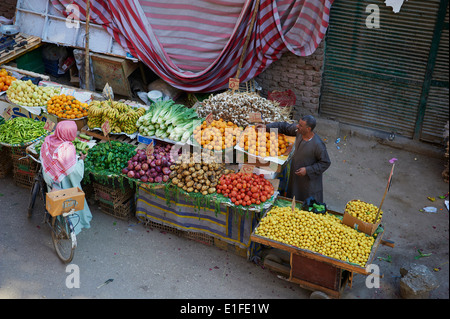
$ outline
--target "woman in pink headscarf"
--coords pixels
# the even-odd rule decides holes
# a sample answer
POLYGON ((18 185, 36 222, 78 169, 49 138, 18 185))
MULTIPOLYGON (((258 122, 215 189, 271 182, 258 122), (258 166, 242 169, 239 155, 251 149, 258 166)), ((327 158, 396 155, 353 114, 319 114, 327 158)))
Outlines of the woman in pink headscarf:
MULTIPOLYGON (((77 159, 76 149, 72 142, 76 138, 77 132, 77 127, 75 121, 66 120, 58 123, 54 133, 46 137, 44 142, 41 147, 40 157, 43 169, 44 180, 50 189, 66 189, 78 186, 81 190, 81 184, 84 174, 84 161, 85 155, 81 155, 79 159, 77 159)), ((80 232, 82 228, 89 228, 92 215, 85 199, 84 209, 77 212, 78 217, 72 217, 76 235, 80 232)))

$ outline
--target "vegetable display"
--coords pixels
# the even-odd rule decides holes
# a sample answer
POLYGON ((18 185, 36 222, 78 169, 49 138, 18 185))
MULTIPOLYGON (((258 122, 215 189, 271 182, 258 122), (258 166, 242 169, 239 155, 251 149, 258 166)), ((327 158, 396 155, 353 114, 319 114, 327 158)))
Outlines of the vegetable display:
POLYGON ((263 123, 268 123, 282 121, 290 122, 289 113, 286 108, 280 107, 278 102, 271 101, 260 96, 254 93, 245 93, 226 91, 223 93, 213 95, 203 101, 197 109, 198 116, 205 117, 212 112, 214 118, 221 118, 225 121, 229 121, 239 126, 245 127, 254 123, 249 123, 249 114, 255 112, 261 113, 263 123))
POLYGON ((214 158, 215 157, 205 154, 200 155, 196 153, 191 154, 182 154, 170 168, 172 171, 170 175, 171 183, 189 193, 193 192, 196 193, 200 193, 204 195, 215 193, 221 176, 232 172, 231 170, 225 169, 225 164, 221 163, 221 164, 213 162, 214 158))
POLYGON ((153 136, 164 139, 169 139, 176 142, 186 142, 192 134, 194 128, 201 124, 201 120, 197 115, 196 111, 181 104, 177 104, 172 100, 165 101, 158 101, 152 104, 148 113, 137 120, 137 126, 140 134, 144 136, 153 136))
POLYGON ((375 221, 376 216, 378 212, 378 207, 372 204, 364 202, 360 200, 353 200, 348 202, 345 208, 345 212, 365 222, 371 223, 375 223, 380 221, 382 217, 383 211, 381 210, 377 221, 375 221))
POLYGON ((122 169, 122 174, 124 174, 131 178, 137 179, 144 183, 164 183, 169 181, 169 176, 171 172, 170 167, 172 163, 170 157, 170 151, 172 146, 168 144, 164 146, 156 144, 154 147, 153 155, 147 156, 145 149, 137 150, 131 159, 127 161, 127 166, 122 169))
POLYGON ((7 144, 21 144, 30 142, 38 138, 48 134, 48 133, 44 128, 45 123, 41 121, 34 120, 30 118, 21 117, 17 117, 9 120, 4 124, 0 126, 0 142, 7 144))
POLYGON ((219 151, 235 146, 237 139, 242 131, 243 130, 231 122, 226 122, 221 119, 212 121, 208 126, 204 121, 200 126, 195 128, 193 132, 195 141, 203 147, 203 148, 216 151, 219 151))
POLYGON ((12 82, 7 91, 7 96, 10 101, 19 105, 33 107, 46 105, 49 99, 60 92, 60 88, 38 86, 32 83, 31 80, 24 81, 20 80, 16 80, 12 82))
POLYGON ((255 231, 255 234, 261 236, 290 245, 316 252, 327 256, 333 258, 363 266, 367 263, 374 242, 374 238, 343 224, 340 219, 333 215, 329 214, 318 214, 311 212, 300 210, 296 207, 293 213, 291 207, 279 207, 275 206, 262 218, 258 227, 255 231))
POLYGON ((267 132, 264 130, 258 130, 253 126, 248 126, 244 131, 239 141, 239 147, 240 147, 251 154, 258 156, 267 157, 271 156, 274 157, 279 156, 285 154, 289 144, 284 134, 277 134, 274 132, 267 132))
POLYGON ((130 144, 117 141, 109 141, 111 142, 99 143, 93 146, 89 151, 85 160, 85 171, 96 173, 104 173, 121 174, 123 167, 127 166, 128 161, 135 153, 135 146, 130 144))
POLYGON ((122 102, 112 101, 108 100, 106 101, 92 101, 89 105, 88 114, 88 122, 87 124, 90 129, 99 128, 108 120, 112 133, 121 133, 132 134, 137 131, 136 123, 139 118, 146 113, 144 107, 134 108, 122 102))
POLYGON ((264 178, 264 175, 259 175, 252 173, 245 173, 239 172, 225 175, 222 175, 219 181, 219 185, 217 187, 217 193, 221 194, 226 197, 230 198, 231 202, 235 205, 249 206, 253 204, 259 205, 269 199, 274 193, 274 187, 269 181, 264 178))
POLYGON ((87 142, 81 141, 77 136, 73 142, 72 140, 72 143, 75 147, 77 153, 82 152, 80 153, 87 154, 88 150, 89 150, 89 146, 88 146, 87 142))
POLYGON ((76 119, 84 117, 88 115, 88 103, 83 103, 77 100, 77 99, 70 95, 60 94, 62 95, 56 95, 50 98, 47 103, 47 112, 55 115, 60 118, 71 119, 76 119))

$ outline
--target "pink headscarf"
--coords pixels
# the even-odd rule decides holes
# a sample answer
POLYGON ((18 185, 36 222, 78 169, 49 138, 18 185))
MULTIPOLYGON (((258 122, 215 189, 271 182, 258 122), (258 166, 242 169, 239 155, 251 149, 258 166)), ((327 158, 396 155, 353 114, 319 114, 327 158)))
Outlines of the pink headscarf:
POLYGON ((41 161, 44 171, 51 176, 53 180, 57 183, 61 182, 63 178, 71 173, 74 168, 77 161, 76 156, 76 150, 72 142, 76 138, 77 132, 77 126, 74 121, 66 120, 58 123, 54 133, 46 137, 44 142, 41 147, 41 161))

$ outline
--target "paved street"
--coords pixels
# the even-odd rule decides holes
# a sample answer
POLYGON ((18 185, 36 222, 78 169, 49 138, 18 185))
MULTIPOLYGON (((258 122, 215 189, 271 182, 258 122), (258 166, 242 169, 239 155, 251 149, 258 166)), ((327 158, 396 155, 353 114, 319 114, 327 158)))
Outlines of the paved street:
MULTIPOLYGON (((311 292, 278 277, 267 269, 230 252, 157 230, 146 228, 135 219, 125 222, 102 213, 96 205, 91 206, 93 217, 91 228, 80 233, 73 263, 80 273, 80 288, 67 288, 66 281, 74 272, 59 261, 52 246, 49 228, 42 224, 42 216, 37 213, 30 219, 25 216, 29 191, 16 186, 10 176, 0 181, 0 298, 9 299, 89 298, 98 299, 122 298, 131 299, 205 299, 309 299, 311 292), (96 288, 108 279, 113 279, 112 283, 96 288)), ((385 238, 395 241, 395 248, 381 246, 375 256, 385 258, 389 255, 393 258, 391 263, 375 258, 384 274, 380 289, 366 288, 364 275, 355 275, 352 288, 346 287, 341 299, 399 299, 399 268, 406 262, 423 263, 431 269, 438 267, 439 271, 434 273, 440 282, 440 287, 431 293, 431 298, 448 299, 448 211, 444 207, 441 199, 432 204, 426 196, 437 196, 448 192, 448 185, 443 182, 441 176, 443 160, 381 145, 375 141, 347 136, 338 149, 334 143, 334 135, 329 133, 327 145, 333 164, 325 176, 325 197, 330 209, 341 211, 348 200, 359 198, 378 204, 382 196, 390 169, 389 158, 398 158, 393 184, 384 204, 386 229, 385 238), (437 214, 424 214, 418 210, 427 205, 438 206, 439 210, 437 214), (425 253, 431 253, 430 257, 415 260, 419 248, 425 253)))

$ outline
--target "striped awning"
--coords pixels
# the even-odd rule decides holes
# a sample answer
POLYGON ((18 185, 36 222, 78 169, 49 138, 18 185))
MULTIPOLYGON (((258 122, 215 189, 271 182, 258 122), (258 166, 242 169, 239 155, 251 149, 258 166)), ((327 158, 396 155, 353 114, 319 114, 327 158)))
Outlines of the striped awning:
MULTIPOLYGON (((239 73, 239 78, 242 83, 255 77, 275 61, 281 58, 282 54, 289 51, 299 56, 307 56, 312 54, 321 42, 328 26, 329 14, 333 0, 285 0, 281 1, 257 0, 212 0, 208 1, 196 0, 153 0, 149 1, 139 0, 91 0, 90 21, 103 26, 125 50, 144 63, 161 78, 174 87, 191 92, 210 92, 227 88, 229 78, 236 76, 242 55, 242 66, 239 73), (249 34, 248 45, 243 55, 247 35, 249 34), (254 11, 256 13, 254 23, 251 24, 254 11)), ((80 11, 80 20, 85 21, 86 0, 51 0, 54 7, 65 15, 70 14, 64 10, 68 4, 78 4, 80 11)))

